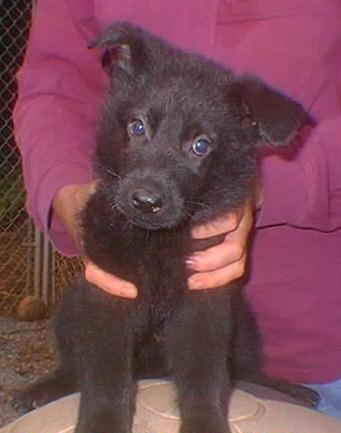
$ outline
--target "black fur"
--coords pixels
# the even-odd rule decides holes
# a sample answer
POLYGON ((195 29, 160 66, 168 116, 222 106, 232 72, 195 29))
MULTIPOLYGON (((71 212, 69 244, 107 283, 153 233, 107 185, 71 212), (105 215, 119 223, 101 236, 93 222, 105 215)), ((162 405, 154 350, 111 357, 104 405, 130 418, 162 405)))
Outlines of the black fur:
POLYGON ((134 409, 135 382, 137 378, 169 374, 177 384, 182 433, 228 433, 226 412, 231 383, 238 378, 272 386, 313 403, 316 395, 308 390, 264 377, 261 372, 255 326, 236 284, 208 291, 188 291, 186 283, 189 273, 184 263, 191 251, 204 248, 220 239, 194 243, 190 236, 190 228, 195 224, 211 220, 242 205, 252 194, 257 173, 254 154, 256 146, 267 143, 286 144, 304 120, 304 113, 299 105, 251 77, 237 77, 230 71, 197 55, 181 52, 149 34, 126 23, 117 23, 91 45, 104 48, 103 63, 111 77, 110 87, 99 125, 96 164, 99 181, 96 193, 91 197, 81 215, 83 244, 87 256, 105 270, 135 283, 139 290, 138 299, 130 300, 112 296, 80 279, 65 294, 58 314, 56 330, 63 365, 48 382, 44 381, 18 397, 17 404, 28 407, 35 401, 40 404, 76 388, 81 389, 81 402, 76 433, 130 433, 134 409))

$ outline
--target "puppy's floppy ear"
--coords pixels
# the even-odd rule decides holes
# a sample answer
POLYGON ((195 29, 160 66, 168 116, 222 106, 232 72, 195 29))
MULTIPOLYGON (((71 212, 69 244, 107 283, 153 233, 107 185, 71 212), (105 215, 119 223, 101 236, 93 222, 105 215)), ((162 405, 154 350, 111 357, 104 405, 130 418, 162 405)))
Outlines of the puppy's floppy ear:
POLYGON ((230 97, 239 98, 242 104, 242 110, 249 124, 258 129, 259 138, 258 143, 263 144, 282 145, 287 143, 292 139, 296 132, 302 125, 305 119, 305 113, 301 105, 286 96, 271 88, 256 78, 249 76, 243 76, 232 82, 230 97))
POLYGON ((127 74, 132 76, 140 72, 148 63, 148 57, 144 39, 144 31, 126 22, 119 22, 113 24, 107 28, 103 34, 89 44, 89 48, 106 48, 102 57, 102 64, 104 68, 110 76, 114 68, 118 68, 127 74))

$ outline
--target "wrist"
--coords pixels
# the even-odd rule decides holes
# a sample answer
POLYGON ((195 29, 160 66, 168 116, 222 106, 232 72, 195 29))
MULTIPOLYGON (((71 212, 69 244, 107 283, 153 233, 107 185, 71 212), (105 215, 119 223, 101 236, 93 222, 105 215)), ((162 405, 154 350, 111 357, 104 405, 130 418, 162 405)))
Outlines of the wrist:
POLYGON ((56 195, 53 201, 52 206, 53 211, 59 220, 61 221, 67 232, 71 235, 75 242, 79 245, 79 232, 77 220, 77 215, 82 206, 80 197, 83 186, 82 184, 72 184, 64 187, 59 190, 56 195))

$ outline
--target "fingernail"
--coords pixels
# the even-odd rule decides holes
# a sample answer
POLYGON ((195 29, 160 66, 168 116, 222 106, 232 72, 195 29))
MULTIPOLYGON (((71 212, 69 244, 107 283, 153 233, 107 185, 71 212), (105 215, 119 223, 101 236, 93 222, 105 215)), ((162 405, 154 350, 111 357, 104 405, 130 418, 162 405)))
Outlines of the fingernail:
POLYGON ((195 266, 196 262, 196 260, 192 257, 187 259, 186 258, 185 264, 186 262, 186 265, 190 267, 195 266))
POLYGON ((200 263, 202 259, 201 253, 196 252, 192 254, 186 259, 186 263, 189 265, 196 265, 200 264, 200 263))
POLYGON ((189 289, 193 290, 200 289, 204 286, 202 286, 202 281, 196 278, 190 277, 188 281, 189 289))

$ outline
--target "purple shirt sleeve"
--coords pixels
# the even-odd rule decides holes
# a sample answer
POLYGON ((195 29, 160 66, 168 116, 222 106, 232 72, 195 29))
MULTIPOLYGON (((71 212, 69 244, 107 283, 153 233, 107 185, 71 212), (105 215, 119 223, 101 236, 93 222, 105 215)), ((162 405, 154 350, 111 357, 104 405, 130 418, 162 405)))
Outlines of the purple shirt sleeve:
MULTIPOLYGON (((77 252, 76 247, 56 217, 50 214, 51 204, 56 192, 65 185, 89 181, 92 177, 91 156, 94 145, 95 120, 103 94, 105 78, 98 60, 98 53, 88 50, 87 46, 92 37, 91 30, 91 20, 84 29, 80 22, 74 22, 67 1, 43 0, 35 10, 24 64, 18 74, 19 96, 14 113, 15 134, 23 159, 24 180, 28 192, 27 207, 39 228, 48 232, 56 247, 68 256, 77 252)), ((84 9, 84 15, 91 12, 84 9)))
POLYGON ((263 190, 263 200, 264 204, 256 225, 260 227, 283 224, 287 224, 298 227, 315 229, 322 231, 331 231, 341 227, 341 116, 333 119, 326 119, 321 122, 306 135, 294 158, 287 159, 279 156, 264 157, 260 165, 263 190))

